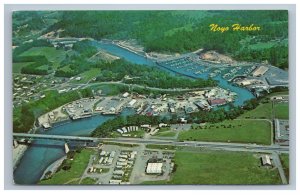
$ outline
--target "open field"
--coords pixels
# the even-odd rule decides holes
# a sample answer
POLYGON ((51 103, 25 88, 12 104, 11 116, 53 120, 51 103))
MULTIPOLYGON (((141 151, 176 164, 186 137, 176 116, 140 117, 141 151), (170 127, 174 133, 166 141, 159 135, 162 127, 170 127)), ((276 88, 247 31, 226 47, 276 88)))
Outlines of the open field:
POLYGON ((74 80, 71 82, 76 83, 86 83, 92 79, 96 77, 100 74, 100 69, 98 68, 93 68, 89 70, 84 72, 79 75, 76 75, 81 77, 81 80, 79 81, 74 80))
POLYGON ((80 183, 82 185, 91 185, 96 184, 94 183, 98 180, 93 178, 87 177, 83 179, 80 183))
POLYGON ((155 145, 149 144, 145 146, 147 147, 145 148, 150 149, 154 149, 169 150, 175 150, 176 147, 175 146, 167 145, 155 145))
POLYGON ((155 136, 162 137, 174 137, 176 134, 176 132, 169 131, 165 131, 163 132, 159 132, 155 134, 155 136))
POLYGON ((58 50, 53 47, 34 47, 22 53, 20 56, 33 56, 42 55, 46 57, 50 62, 53 62, 54 67, 58 67, 60 62, 65 58, 67 51, 62 50, 58 50))
POLYGON ((256 120, 258 121, 250 120, 235 120, 231 121, 225 121, 220 123, 210 124, 206 124, 205 126, 197 127, 197 129, 193 129, 188 131, 184 131, 179 134, 179 140, 181 141, 185 140, 196 141, 210 141, 225 142, 248 143, 254 143, 267 145, 271 144, 271 135, 270 124, 268 121, 256 120))
POLYGON ((29 65, 33 63, 34 62, 21 62, 19 63, 13 63, 13 67, 12 70, 13 68, 13 73, 20 73, 22 68, 29 65))
POLYGON ((143 184, 280 184, 281 182, 277 169, 267 169, 263 167, 260 167, 260 160, 258 155, 254 156, 253 154, 245 153, 217 151, 210 151, 198 153, 177 151, 175 155, 175 163, 177 166, 175 173, 171 177, 170 181, 156 181, 146 182, 143 184))
POLYGON ((289 119, 289 104, 287 103, 276 103, 274 104, 275 118, 284 119, 289 119))
POLYGON ((90 88, 96 91, 101 90, 103 94, 109 95, 110 96, 115 95, 119 95, 117 94, 123 93, 129 90, 130 89, 126 86, 123 86, 115 84, 101 84, 93 86, 90 88))
POLYGON ((270 103, 264 103, 266 104, 261 104, 259 105, 254 109, 246 112, 237 118, 240 118, 238 119, 249 118, 254 118, 252 119, 259 118, 263 118, 270 119, 272 116, 272 104, 270 103))
POLYGON ((76 153, 74 159, 71 164, 71 168, 68 170, 67 171, 61 170, 54 174, 50 179, 46 180, 40 181, 40 184, 61 184, 68 183, 68 181, 73 180, 80 177, 83 173, 89 161, 90 157, 90 156, 93 152, 93 150, 85 149, 83 149, 80 153, 76 153))
POLYGON ((289 182, 289 154, 280 154, 280 158, 285 174, 286 177, 289 182))

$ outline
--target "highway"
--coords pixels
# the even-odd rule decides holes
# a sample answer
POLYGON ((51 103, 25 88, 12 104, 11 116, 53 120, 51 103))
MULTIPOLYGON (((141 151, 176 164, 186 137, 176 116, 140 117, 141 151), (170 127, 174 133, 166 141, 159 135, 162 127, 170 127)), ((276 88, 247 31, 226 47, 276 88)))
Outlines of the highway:
POLYGON ((153 139, 131 138, 100 138, 88 137, 72 136, 56 135, 34 134, 18 133, 14 133, 13 136, 16 140, 17 138, 36 139, 50 139, 75 141, 98 142, 112 142, 132 144, 146 144, 163 145, 170 146, 193 147, 199 147, 218 150, 238 151, 257 152, 275 152, 288 153, 289 151, 289 146, 269 145, 243 144, 239 143, 232 143, 212 142, 190 141, 181 142, 170 140, 153 139))

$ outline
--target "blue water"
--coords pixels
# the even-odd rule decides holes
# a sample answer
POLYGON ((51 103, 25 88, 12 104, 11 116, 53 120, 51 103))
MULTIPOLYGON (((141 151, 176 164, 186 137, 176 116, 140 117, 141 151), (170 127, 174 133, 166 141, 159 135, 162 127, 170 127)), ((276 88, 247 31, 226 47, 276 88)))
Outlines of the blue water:
MULTIPOLYGON (((38 182, 44 171, 50 164, 63 156, 64 154, 63 142, 57 141, 35 141, 31 147, 26 151, 20 163, 14 172, 14 179, 16 184, 34 184, 38 182)), ((107 116, 100 115, 76 121, 60 124, 43 133, 50 134, 73 135, 87 136, 98 126, 109 119, 115 118, 112 116, 107 116)), ((149 59, 112 44, 98 41, 94 41, 94 45, 105 50, 112 54, 123 58, 133 63, 153 66, 156 64, 149 59)), ((219 82, 219 86, 237 93, 237 98, 234 103, 236 105, 242 105, 244 101, 248 100, 254 97, 248 90, 235 86, 225 80, 219 76, 213 78, 219 82)), ((194 78, 208 78, 208 73, 197 75, 184 70, 176 70, 176 72, 182 75, 194 78)), ((133 114, 134 110, 127 110, 122 111, 122 115, 128 115, 133 114)), ((160 68, 173 74, 174 74, 174 71, 167 70, 164 68, 160 68)))
POLYGON ((99 48, 106 50, 107 52, 117 56, 123 58, 128 61, 135 64, 143 64, 152 66, 156 64, 151 60, 147 58, 137 54, 129 51, 111 43, 107 43, 102 41, 93 41, 94 47, 95 45, 98 49, 99 48))
MULTIPOLYGON (((33 141, 33 145, 28 148, 18 166, 14 172, 14 179, 15 183, 20 184, 34 184, 38 182, 44 171, 49 165, 58 159, 65 155, 63 146, 65 142, 59 141, 43 140, 33 141)), ((49 130, 41 132, 45 134, 68 135, 88 136, 95 128, 106 121, 115 117, 116 116, 110 115, 97 115, 90 118, 83 119, 65 123, 55 126, 49 130)), ((121 115, 129 115, 134 114, 134 110, 124 109, 121 115)))

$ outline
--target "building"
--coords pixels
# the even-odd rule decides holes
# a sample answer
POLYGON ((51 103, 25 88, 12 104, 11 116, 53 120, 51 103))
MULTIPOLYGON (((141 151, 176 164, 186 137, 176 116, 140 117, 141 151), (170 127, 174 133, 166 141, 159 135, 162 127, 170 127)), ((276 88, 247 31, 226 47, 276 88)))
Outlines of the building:
POLYGON ((168 125, 169 124, 160 123, 159 126, 159 128, 163 127, 167 127, 168 125))
POLYGON ((121 180, 113 180, 115 179, 111 180, 110 179, 109 184, 115 184, 113 185, 119 184, 123 181, 121 180))
POLYGON ((211 106, 217 106, 226 104, 226 100, 224 99, 210 99, 209 102, 211 106))
POLYGON ((261 66, 259 67, 253 71, 252 75, 255 77, 259 77, 262 76, 267 72, 269 68, 265 66, 261 66))
POLYGON ((151 128, 151 125, 145 124, 140 126, 142 127, 140 128, 151 128))
POLYGON ((124 171, 120 170, 116 170, 112 173, 115 175, 119 175, 123 176, 124 175, 124 171))
POLYGON ((264 155, 261 157, 262 165, 265 166, 272 166, 271 160, 269 155, 264 155))
POLYGON ((43 123, 42 125, 44 129, 48 129, 51 128, 51 125, 47 122, 43 123))
POLYGON ((279 145, 288 146, 289 144, 289 120, 277 119, 274 120, 275 130, 275 140, 279 145))
POLYGON ((207 101, 205 105, 204 102, 200 101, 195 101, 194 103, 199 109, 204 110, 209 110, 210 109, 208 103, 207 105, 207 101))
POLYGON ((184 118, 180 118, 180 122, 183 123, 187 123, 187 120, 184 118))
POLYGON ((125 92, 122 96, 125 98, 129 96, 129 93, 127 92, 125 92))
POLYGON ((149 174, 162 174, 162 169, 163 163, 149 163, 147 164, 146 173, 149 174))
POLYGON ((136 99, 132 99, 129 103, 129 106, 131 107, 138 101, 136 99))

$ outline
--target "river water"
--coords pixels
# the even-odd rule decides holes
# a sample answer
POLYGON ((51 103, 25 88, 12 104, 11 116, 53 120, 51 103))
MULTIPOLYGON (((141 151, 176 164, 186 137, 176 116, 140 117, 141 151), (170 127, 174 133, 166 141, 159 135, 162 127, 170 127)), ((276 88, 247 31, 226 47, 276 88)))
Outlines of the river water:
MULTIPOLYGON (((34 184, 38 182, 44 171, 50 164, 65 155, 64 152, 63 142, 59 141, 49 141, 44 140, 42 141, 34 141, 32 145, 28 149, 23 156, 18 166, 14 172, 14 180, 16 184, 34 184)), ((69 122, 62 123, 55 125, 50 130, 40 132, 45 134, 68 135, 88 136, 98 126, 104 122, 115 117, 116 116, 108 116, 98 115, 90 118, 69 122)), ((140 55, 134 53, 110 43, 94 41, 94 45, 109 52, 110 53, 125 59, 132 63, 153 66, 156 64, 151 60, 140 55)), ((233 85, 219 76, 213 78, 219 82, 219 86, 237 93, 237 98, 234 103, 234 105, 242 105, 244 101, 248 100, 254 97, 248 90, 233 85)), ((194 75, 189 72, 182 71, 178 74, 196 78, 207 78, 207 75, 194 75)), ((126 108, 121 115, 129 115, 134 113, 134 111, 126 108)), ((164 70, 174 74, 174 71, 161 68, 164 70)))

